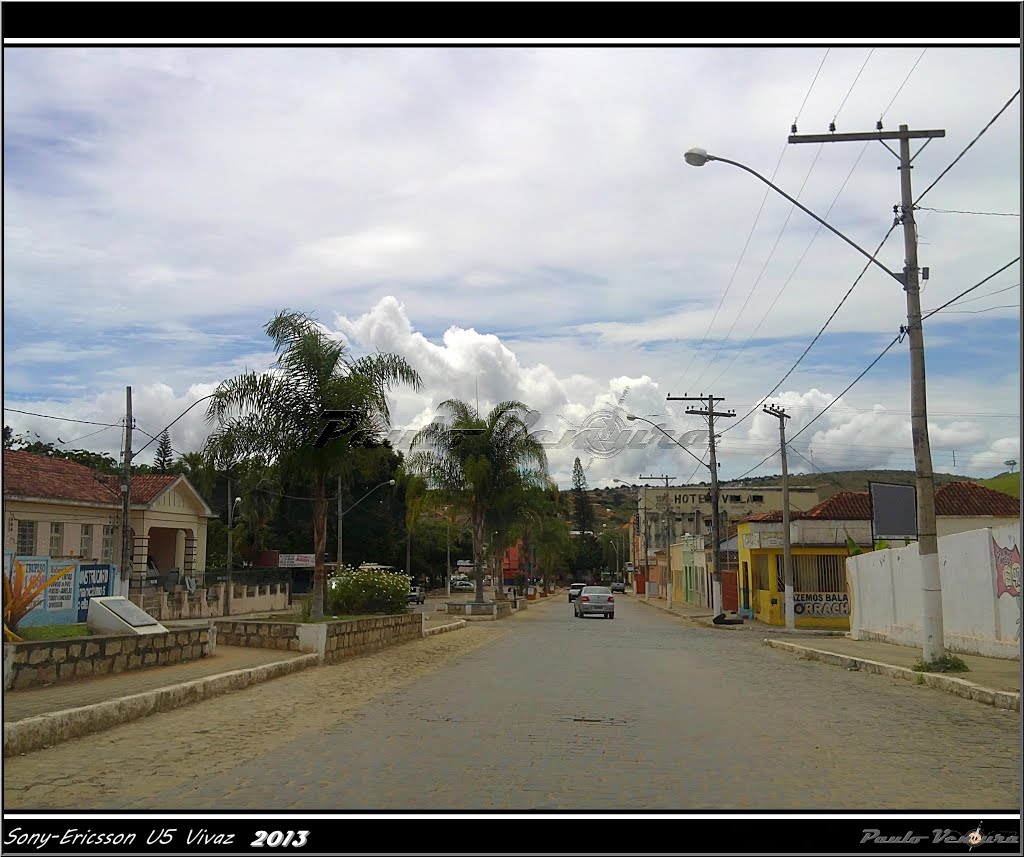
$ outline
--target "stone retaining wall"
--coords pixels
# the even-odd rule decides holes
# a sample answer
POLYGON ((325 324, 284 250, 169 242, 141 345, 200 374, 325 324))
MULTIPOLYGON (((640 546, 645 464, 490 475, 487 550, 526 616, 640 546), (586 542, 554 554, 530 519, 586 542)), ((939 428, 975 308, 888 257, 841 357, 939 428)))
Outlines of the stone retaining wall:
POLYGON ((345 658, 378 650, 391 645, 423 638, 424 616, 418 613, 405 614, 327 623, 327 632, 324 662, 331 663, 339 661, 345 658))
POLYGON ((218 630, 218 640, 223 644, 228 645, 297 651, 302 651, 299 638, 299 624, 261 621, 242 622, 223 620, 214 623, 218 630))
POLYGON ((224 644, 250 647, 291 650, 319 654, 322 663, 333 663, 348 657, 378 650, 394 644, 422 638, 424 634, 425 615, 417 613, 317 623, 292 623, 252 620, 245 622, 217 621, 218 639, 224 644))
POLYGON ((3 674, 5 690, 43 686, 91 677, 189 661, 214 654, 217 638, 217 629, 187 629, 147 635, 109 635, 4 644, 4 661, 3 674))

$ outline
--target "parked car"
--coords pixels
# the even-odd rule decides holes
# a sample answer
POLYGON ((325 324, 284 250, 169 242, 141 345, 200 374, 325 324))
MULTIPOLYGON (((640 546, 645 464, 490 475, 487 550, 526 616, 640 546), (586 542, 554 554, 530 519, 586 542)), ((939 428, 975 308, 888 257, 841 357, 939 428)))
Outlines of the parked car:
POLYGON ((425 588, 418 586, 411 586, 408 596, 408 603, 425 604, 425 588))
POLYGON ((569 588, 568 593, 568 598, 569 602, 574 602, 580 594, 587 584, 581 583, 572 583, 569 588))
POLYGON ((461 580, 459 581, 454 581, 451 586, 451 591, 474 591, 475 587, 474 583, 470 581, 461 580))
POLYGON ((614 618, 614 599, 610 587, 600 586, 586 586, 574 603, 574 613, 576 618, 583 618, 588 615, 601 615, 607 618, 614 618))
POLYGON ((615 581, 611 583, 610 590, 611 588, 612 593, 618 592, 621 593, 625 593, 626 589, 626 585, 624 581, 615 581))

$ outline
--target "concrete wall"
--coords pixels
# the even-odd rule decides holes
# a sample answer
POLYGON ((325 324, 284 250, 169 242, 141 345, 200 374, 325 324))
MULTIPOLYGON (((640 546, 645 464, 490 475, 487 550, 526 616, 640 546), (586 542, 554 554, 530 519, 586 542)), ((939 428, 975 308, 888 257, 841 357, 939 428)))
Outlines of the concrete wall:
MULTIPOLYGON (((226 585, 219 584, 209 589, 198 589, 191 595, 186 591, 171 593, 161 591, 146 595, 132 595, 130 600, 159 621, 220 617, 226 614, 226 585)), ((235 584, 231 607, 231 615, 246 615, 254 613, 279 612, 289 612, 295 608, 289 605, 289 588, 287 584, 271 584, 252 586, 235 584)))
MULTIPOLYGON (((1006 526, 939 537, 939 549, 945 646, 949 651, 1013 659, 1020 658, 1021 597, 1020 592, 1020 526, 1006 526)), ((851 636, 856 639, 877 639, 909 646, 921 646, 921 575, 916 544, 903 548, 872 552, 847 559, 847 575, 852 596, 851 636)))
POLYGON ((107 635, 68 639, 4 644, 4 689, 18 689, 62 683, 72 680, 189 661, 214 654, 217 637, 216 629, 170 631, 162 634, 136 635, 107 635))

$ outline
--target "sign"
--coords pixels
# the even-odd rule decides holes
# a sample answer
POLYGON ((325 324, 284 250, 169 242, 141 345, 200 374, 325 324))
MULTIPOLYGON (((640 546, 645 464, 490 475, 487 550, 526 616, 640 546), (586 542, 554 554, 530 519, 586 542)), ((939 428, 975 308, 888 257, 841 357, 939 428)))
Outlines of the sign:
MULTIPOLYGON (((12 575, 12 581, 15 574, 20 570, 24 571, 26 585, 41 575, 40 580, 46 580, 49 576, 49 557, 16 557, 13 564, 12 575)), ((44 592, 36 596, 29 608, 29 612, 44 604, 45 596, 44 592)))
POLYGON ((473 567, 474 564, 472 560, 457 560, 457 567, 473 567))
POLYGON ((46 610, 50 612, 74 609, 74 590, 75 576, 74 572, 76 564, 60 566, 51 566, 50 575, 57 574, 70 568, 70 572, 48 586, 44 592, 46 604, 46 610))
POLYGON ((315 566, 315 554, 279 554, 278 566, 282 568, 311 568, 315 566))
POLYGON ((785 543, 783 533, 775 532, 760 532, 761 539, 760 544, 760 548, 783 548, 785 543))
POLYGON ((78 576, 78 622, 87 622, 89 601, 93 597, 104 597, 111 594, 113 582, 112 565, 80 565, 78 576))
POLYGON ((834 593, 794 593, 794 612, 796 616, 845 617, 850 616, 850 603, 848 593, 834 593))

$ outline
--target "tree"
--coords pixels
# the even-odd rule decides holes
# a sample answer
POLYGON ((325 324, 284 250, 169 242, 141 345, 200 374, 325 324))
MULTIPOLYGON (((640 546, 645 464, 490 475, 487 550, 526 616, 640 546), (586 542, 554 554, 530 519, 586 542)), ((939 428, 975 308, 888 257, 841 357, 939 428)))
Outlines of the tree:
POLYGON ((166 474, 172 471, 174 460, 169 432, 166 428, 159 437, 157 449, 155 457, 154 467, 156 471, 162 474, 166 474))
POLYGON ((440 405, 450 414, 450 423, 435 422, 418 432, 412 443, 428 447, 413 454, 409 465, 424 476, 429 486, 468 512, 472 525, 477 604, 483 602, 483 552, 489 513, 506 501, 509 492, 529 483, 544 484, 547 479, 547 460, 543 447, 530 433, 524 418, 529 412, 527 406, 517 400, 498 403, 484 419, 473 406, 451 398, 440 405))
POLYGON ((423 477, 403 465, 396 476, 396 486, 403 500, 404 512, 404 526, 406 547, 404 572, 414 578, 412 571, 412 536, 418 525, 420 518, 431 499, 429 495, 427 483, 423 477))
POLYGON ((8 449, 12 448, 16 440, 13 430, 10 426, 4 425, 3 428, 3 448, 8 449))
POLYGON ((358 445, 379 440, 391 425, 387 394, 396 383, 420 388, 420 376, 399 354, 377 353, 352 360, 344 344, 330 337, 316 319, 304 313, 283 310, 264 327, 279 357, 268 373, 247 372, 221 383, 210 402, 206 418, 217 425, 207 444, 211 451, 224 451, 232 461, 255 455, 308 484, 313 492, 312 526, 315 561, 311 618, 322 619, 325 575, 324 561, 327 531, 327 478, 338 473, 342 461, 358 445), (357 415, 352 430, 320 447, 315 446, 323 427, 323 413, 328 410, 354 411, 357 415))
POLYGON ((583 534, 594 531, 595 521, 595 514, 587 493, 587 480, 579 456, 574 461, 572 489, 573 499, 573 522, 576 530, 583 534))

